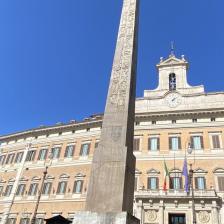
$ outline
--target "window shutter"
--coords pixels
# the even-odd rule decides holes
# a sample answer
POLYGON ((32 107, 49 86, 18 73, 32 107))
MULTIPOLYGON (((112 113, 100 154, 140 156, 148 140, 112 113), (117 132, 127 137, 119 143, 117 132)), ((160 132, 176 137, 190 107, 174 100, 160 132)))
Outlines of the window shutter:
POLYGON ((134 185, 135 183, 134 187, 135 191, 137 191, 137 187, 138 181, 137 183, 138 179, 139 178, 135 177, 135 181, 134 185))
POLYGON ((219 135, 214 135, 212 136, 213 148, 220 148, 220 146, 219 135))
POLYGON ((36 153, 36 150, 32 150, 34 151, 31 151, 31 160, 34 161, 36 153))
POLYGON ((58 150, 58 153, 57 158, 59 158, 60 157, 61 149, 60 147, 58 150))
POLYGON ((203 136, 200 136, 201 146, 202 150, 204 147, 203 136))
POLYGON ((172 189, 173 189, 173 178, 171 176, 169 179, 169 188, 172 189))
POLYGON ((84 145, 82 143, 79 155, 82 156, 83 152, 83 149, 84 145))
POLYGON ((151 189, 151 178, 149 176, 147 179, 147 189, 151 189))
POLYGON ((76 190, 77 180, 76 182, 75 180, 73 188, 73 193, 77 193, 75 192, 76 190))
POLYGON ((75 146, 72 146, 72 153, 71 155, 73 158, 74 154, 75 146))
POLYGON ((194 179, 195 189, 198 189, 198 178, 196 176, 194 179))
POLYGON ((156 188, 159 189, 159 179, 160 178, 156 177, 156 188))
POLYGON ((157 149, 160 150, 160 138, 157 138, 157 149))
POLYGON ((148 149, 150 152, 151 148, 151 138, 148 138, 148 149))
POLYGON ((182 138, 178 137, 178 145, 179 149, 182 149, 181 143, 181 139, 182 138))
POLYGON ((64 158, 65 156, 65 159, 68 155, 68 145, 65 150, 64 158))
POLYGON ((60 192, 61 186, 61 182, 58 183, 57 194, 60 192))
POLYGON ((139 142, 140 139, 134 139, 133 148, 134 151, 139 151, 139 144, 140 140, 139 142))
POLYGON ((89 156, 90 148, 90 144, 88 144, 87 156, 88 154, 89 156))
POLYGON ((190 139, 191 146, 194 150, 195 148, 193 138, 193 136, 191 136, 190 139))
POLYGON ((63 193, 66 193, 67 186, 67 182, 65 182, 64 187, 63 193))
POLYGON ((180 187, 181 190, 183 188, 182 183, 182 179, 183 178, 179 177, 180 187))
POLYGON ((207 178, 203 177, 204 181, 204 190, 206 190, 206 179, 207 178))
POLYGON ((80 193, 82 193, 83 184, 83 180, 82 179, 80 189, 80 193))
POLYGON ((218 181, 219 191, 224 191, 224 177, 218 177, 218 181))
POLYGON ((172 150, 172 137, 169 137, 169 149, 172 150))

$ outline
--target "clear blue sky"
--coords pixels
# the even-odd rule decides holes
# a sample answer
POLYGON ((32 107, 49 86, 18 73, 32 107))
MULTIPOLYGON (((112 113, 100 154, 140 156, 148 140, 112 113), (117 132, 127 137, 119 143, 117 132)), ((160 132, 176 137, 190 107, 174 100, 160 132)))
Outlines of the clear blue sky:
MULTIPOLYGON (((0 113, 0 135, 14 132, 44 125, 51 125, 57 122, 67 122, 72 119, 79 120, 94 113, 103 112, 106 98, 108 84, 112 63, 121 10, 122 0, 9 0, 0 0, 0 7, 0 100, 1 104, 0 113)), ((224 74, 223 70, 224 50, 224 31, 223 27, 224 17, 224 1, 218 0, 190 0, 186 1, 174 0, 141 0, 138 69, 137 96, 142 96, 143 90, 155 88, 157 84, 157 76, 155 65, 159 60, 160 55, 166 57, 169 53, 171 40, 175 41, 177 57, 184 53, 191 64, 188 76, 189 83, 193 85, 204 84, 207 92, 224 90, 224 74)))

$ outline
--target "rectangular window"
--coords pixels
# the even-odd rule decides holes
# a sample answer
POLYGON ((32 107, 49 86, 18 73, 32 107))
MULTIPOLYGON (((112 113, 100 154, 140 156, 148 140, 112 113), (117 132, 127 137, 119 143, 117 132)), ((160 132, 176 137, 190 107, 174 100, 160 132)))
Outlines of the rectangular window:
POLYGON ((56 148, 52 148, 51 151, 51 155, 52 159, 58 159, 60 156, 60 151, 61 151, 59 147, 54 147, 56 148))
POLYGON ((204 148, 203 143, 203 137, 201 136, 191 136, 191 144, 193 148, 193 149, 198 150, 203 149, 204 148))
POLYGON ((16 222, 16 218, 8 218, 6 224, 15 224, 16 222))
POLYGON ((169 149, 175 151, 179 150, 180 148, 181 150, 181 138, 179 137, 169 137, 169 149))
POLYGON ((218 135, 212 135, 212 141, 213 149, 220 149, 220 136, 218 135))
POLYGON ((158 178, 156 177, 148 177, 148 189, 153 190, 159 189, 158 188, 158 178))
POLYGON ((218 183, 219 191, 224 191, 224 176, 220 176, 219 178, 218 176, 218 183))
POLYGON ((205 190, 206 189, 206 185, 205 178, 203 177, 195 177, 195 188, 199 190, 205 190))
POLYGON ((23 153, 24 152, 19 152, 16 154, 15 163, 20 163, 22 161, 23 153))
POLYGON ((38 190, 38 183, 32 183, 30 186, 28 193, 28 195, 32 196, 36 195, 36 194, 38 190))
POLYGON ((173 189, 178 190, 182 188, 181 178, 179 177, 171 177, 170 180, 170 189, 173 189))
POLYGON ((14 159, 15 154, 13 153, 8 155, 6 160, 6 164, 12 164, 14 159))
POLYGON ((38 156, 38 160, 45 160, 47 157, 48 149, 41 149, 38 156))
POLYGON ((70 145, 66 147, 65 153, 64 157, 67 158, 69 158, 73 157, 74 153, 74 145, 70 145))
POLYGON ((83 184, 83 180, 76 180, 74 183, 73 193, 80 193, 78 194, 82 193, 83 184))
POLYGON ((6 157, 7 156, 3 155, 1 156, 0 157, 0 164, 3 165, 5 161, 6 157))
POLYGON ((45 184, 44 182, 42 193, 44 195, 49 195, 51 191, 52 185, 52 183, 50 182, 46 182, 45 184))
POLYGON ((87 144, 83 144, 81 145, 80 156, 88 156, 90 148, 90 144, 89 143, 87 144))
POLYGON ((149 151, 158 151, 160 148, 160 139, 157 137, 150 137, 148 140, 148 147, 149 151))
POLYGON ((36 151, 37 150, 32 150, 28 151, 26 159, 26 161, 33 161, 35 157, 36 151))
POLYGON ((64 194, 66 192, 67 182, 66 181, 63 181, 59 182, 57 190, 57 194, 64 194))
POLYGON ((134 139, 133 144, 133 150, 135 151, 139 151, 140 149, 140 139, 134 139))
POLYGON ((9 196, 10 196, 13 186, 11 183, 9 186, 8 184, 5 190, 4 196, 8 197, 9 196))
POLYGON ((29 224, 30 223, 30 219, 28 218, 21 218, 20 220, 20 224, 29 224))
POLYGON ((17 189, 16 194, 18 196, 22 196, 24 194, 25 190, 25 184, 19 184, 17 189))

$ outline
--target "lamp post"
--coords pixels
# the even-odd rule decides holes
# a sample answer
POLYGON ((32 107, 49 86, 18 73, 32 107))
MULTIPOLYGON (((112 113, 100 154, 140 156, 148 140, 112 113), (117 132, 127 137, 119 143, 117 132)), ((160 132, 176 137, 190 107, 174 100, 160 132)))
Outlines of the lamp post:
POLYGON ((34 212, 31 222, 31 224, 35 224, 36 218, 37 213, 40 201, 41 195, 43 188, 44 183, 47 173, 48 166, 46 166, 44 172, 43 171, 43 176, 40 189, 38 192, 38 197, 36 203, 34 212))
MULTIPOLYGON (((188 164, 190 165, 189 175, 190 187, 191 192, 192 206, 192 223, 195 224, 196 224, 196 216, 195 205, 194 194, 193 179, 193 175, 194 171, 192 167, 192 164, 188 164)), ((189 142, 187 150, 189 154, 191 154, 193 150, 190 143, 189 142)), ((194 157, 194 161, 195 163, 195 159, 194 157)))
POLYGON ((189 176, 190 182, 191 195, 192 201, 192 216, 193 224, 196 224, 196 217, 195 204, 194 195, 193 180, 193 174, 194 172, 192 168, 192 164, 190 164, 189 176))

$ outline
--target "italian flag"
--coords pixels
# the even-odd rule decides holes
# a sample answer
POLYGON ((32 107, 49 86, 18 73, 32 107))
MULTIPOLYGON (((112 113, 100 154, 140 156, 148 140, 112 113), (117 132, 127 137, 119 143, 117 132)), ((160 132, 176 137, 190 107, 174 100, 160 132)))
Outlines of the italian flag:
POLYGON ((167 189, 167 177, 169 177, 169 173, 165 160, 164 161, 164 179, 163 190, 166 191, 167 189))

